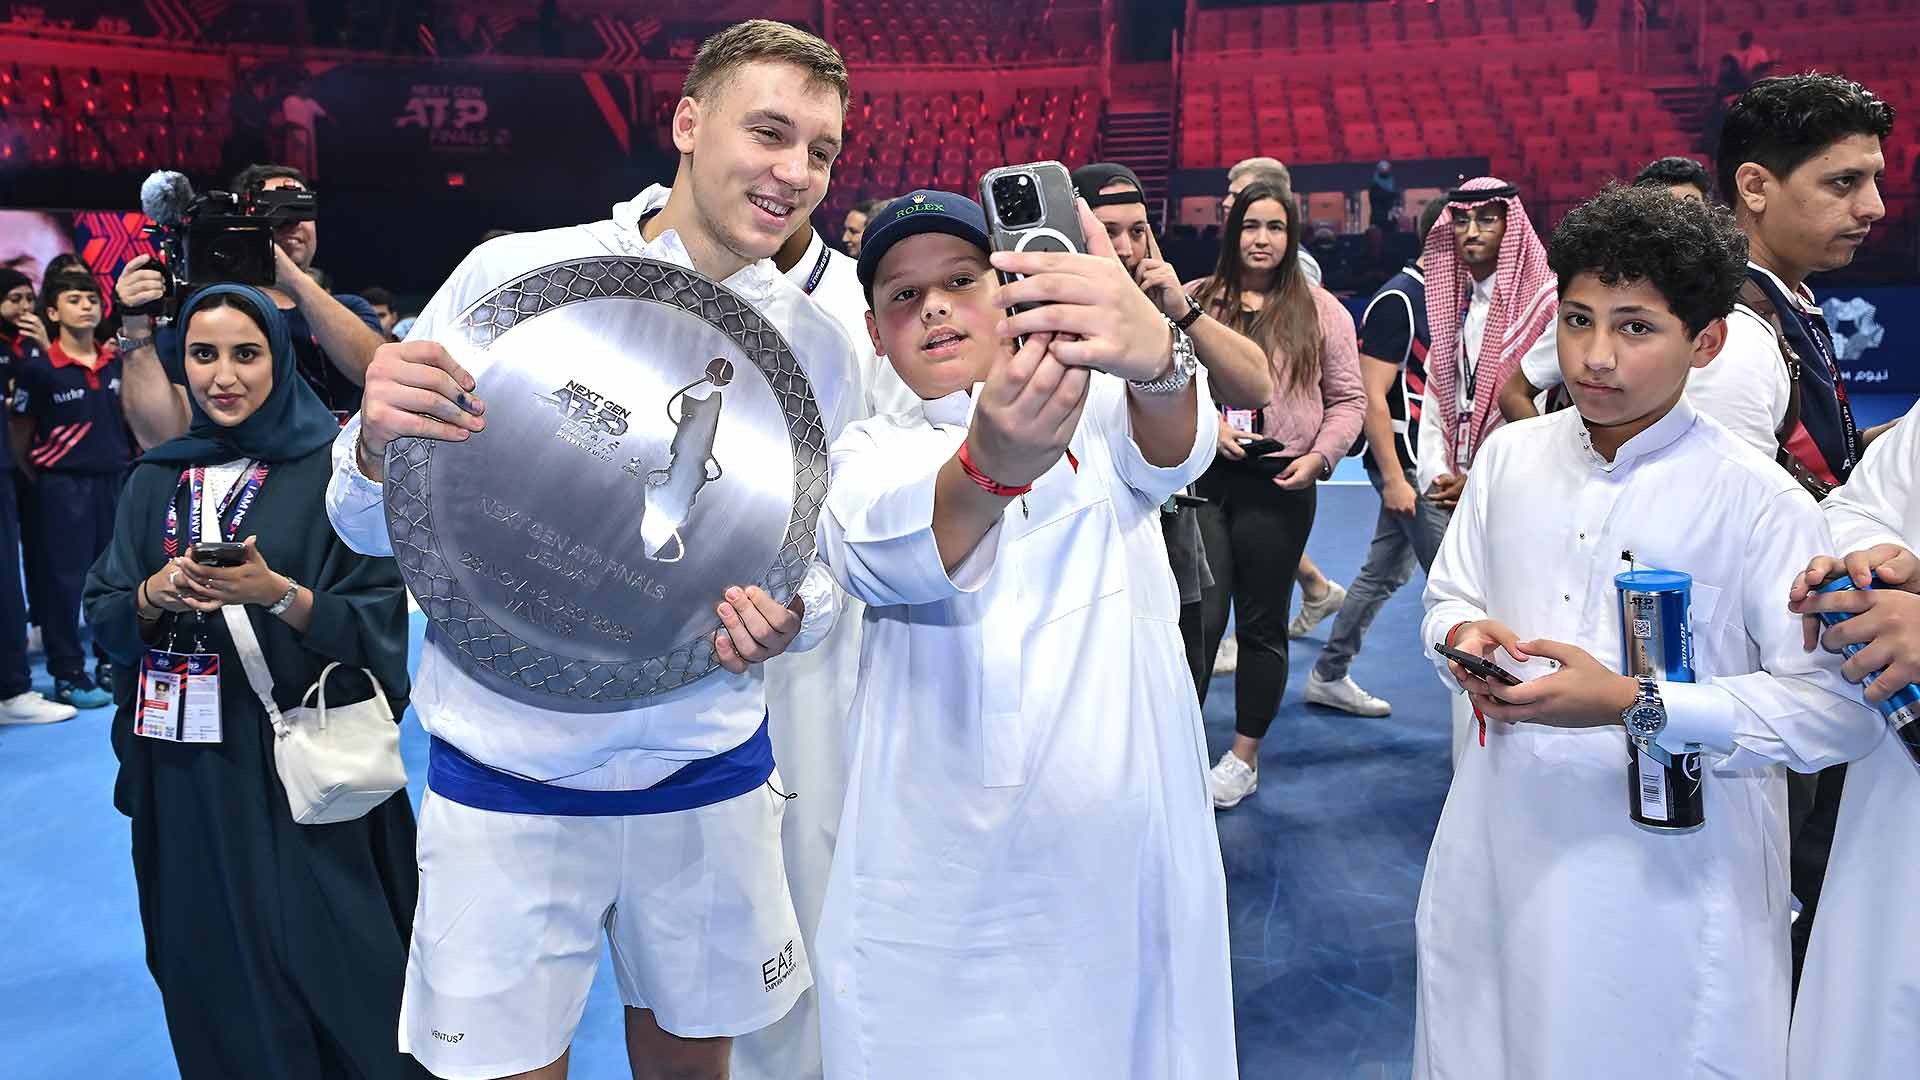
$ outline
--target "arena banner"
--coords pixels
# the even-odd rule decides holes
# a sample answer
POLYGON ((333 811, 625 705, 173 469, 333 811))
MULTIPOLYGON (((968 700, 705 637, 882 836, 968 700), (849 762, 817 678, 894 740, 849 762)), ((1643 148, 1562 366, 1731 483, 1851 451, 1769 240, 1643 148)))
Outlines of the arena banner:
POLYGON ((630 157, 636 142, 651 145, 631 81, 619 75, 442 65, 340 65, 313 74, 306 94, 314 103, 315 172, 323 182, 354 181, 390 173, 397 163, 462 172, 475 186, 549 171, 562 160, 570 171, 619 166, 630 157))
POLYGON ((1821 290, 1817 278, 1813 283, 1835 340, 1839 363, 1850 393, 1920 393, 1920 317, 1920 287, 1838 287, 1821 290))
MULTIPOLYGON (((1843 377, 1850 393, 1920 395, 1920 287, 1860 287, 1838 286, 1823 290, 1817 278, 1812 282, 1834 337, 1843 377)), ((1342 299, 1357 323, 1366 308, 1368 296, 1350 296, 1342 299)))

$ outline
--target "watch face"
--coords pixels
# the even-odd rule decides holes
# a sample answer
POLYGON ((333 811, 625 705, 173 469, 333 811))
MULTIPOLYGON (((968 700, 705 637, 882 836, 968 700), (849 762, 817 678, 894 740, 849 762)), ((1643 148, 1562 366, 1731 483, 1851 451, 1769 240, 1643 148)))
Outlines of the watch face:
POLYGON ((1663 711, 1657 707, 1643 705, 1635 708, 1628 715, 1627 721, 1632 734, 1643 737, 1650 737, 1663 729, 1665 717, 1663 711))

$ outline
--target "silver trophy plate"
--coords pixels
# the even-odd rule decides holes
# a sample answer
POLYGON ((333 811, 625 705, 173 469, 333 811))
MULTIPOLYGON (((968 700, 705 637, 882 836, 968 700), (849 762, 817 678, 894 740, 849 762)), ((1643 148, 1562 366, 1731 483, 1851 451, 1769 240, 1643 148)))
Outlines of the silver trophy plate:
POLYGON ((787 343, 769 322, 731 291, 690 269, 643 258, 606 257, 566 261, 537 270, 495 289, 460 316, 440 341, 475 378, 487 428, 464 442, 396 439, 386 453, 385 509, 395 557, 430 626, 468 670, 509 696, 541 707, 583 713, 616 711, 699 680, 719 667, 710 639, 721 627, 715 609, 727 587, 759 585, 784 604, 796 592, 814 550, 814 525, 827 488, 826 437, 815 394, 787 343))

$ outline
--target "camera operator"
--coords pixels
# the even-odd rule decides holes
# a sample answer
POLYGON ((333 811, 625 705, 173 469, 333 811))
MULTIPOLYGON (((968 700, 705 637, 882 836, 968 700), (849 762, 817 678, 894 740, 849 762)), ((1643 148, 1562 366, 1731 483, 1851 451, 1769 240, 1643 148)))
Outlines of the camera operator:
MULTIPOLYGON (((375 349, 387 339, 376 312, 362 297, 349 294, 330 294, 316 282, 312 265, 317 243, 316 221, 285 222, 274 233, 275 285, 262 290, 272 298, 289 325, 300 374, 338 419, 358 411, 365 374, 375 349)), ((125 366, 123 400, 129 425, 142 446, 150 447, 185 433, 191 420, 178 332, 164 330, 156 344, 154 324, 148 316, 128 314, 119 339, 125 366)), ((165 278, 146 255, 129 262, 115 288, 117 302, 129 309, 160 299, 165 292, 165 278)), ((311 190, 300 171, 280 165, 252 165, 234 177, 232 192, 241 196, 287 188, 311 190)))

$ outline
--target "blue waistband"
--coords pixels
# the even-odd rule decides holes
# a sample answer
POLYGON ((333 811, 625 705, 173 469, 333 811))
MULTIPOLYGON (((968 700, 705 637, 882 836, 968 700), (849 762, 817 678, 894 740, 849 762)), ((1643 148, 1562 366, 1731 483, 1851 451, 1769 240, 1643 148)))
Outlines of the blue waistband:
POLYGON ((775 765, 767 724, 764 720, 755 733, 740 745, 712 757, 693 761, 651 788, 623 790, 585 790, 555 786, 497 770, 478 761, 436 737, 431 738, 427 787, 438 795, 473 808, 504 813, 555 816, 631 816, 676 812, 720 803, 748 793, 769 780, 775 765))

